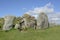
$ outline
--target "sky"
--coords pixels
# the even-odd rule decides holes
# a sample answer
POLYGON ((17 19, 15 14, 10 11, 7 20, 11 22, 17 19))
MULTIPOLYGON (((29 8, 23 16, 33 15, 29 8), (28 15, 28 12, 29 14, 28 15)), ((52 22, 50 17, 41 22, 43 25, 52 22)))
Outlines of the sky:
POLYGON ((37 17, 37 14, 41 13, 39 12, 44 12, 48 15, 49 19, 49 21, 51 21, 55 22, 60 23, 60 0, 0 0, 0 17, 2 17, 6 15, 12 15, 17 16, 21 16, 26 13, 30 14, 36 17, 37 17))

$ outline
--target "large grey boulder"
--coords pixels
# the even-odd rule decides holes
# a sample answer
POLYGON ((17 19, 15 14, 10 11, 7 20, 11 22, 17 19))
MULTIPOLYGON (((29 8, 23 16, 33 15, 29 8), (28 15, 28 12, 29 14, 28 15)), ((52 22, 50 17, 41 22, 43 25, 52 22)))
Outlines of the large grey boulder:
POLYGON ((41 13, 38 15, 37 22, 37 29, 44 29, 49 27, 48 17, 45 13, 41 13))
POLYGON ((12 28, 13 22, 15 17, 13 16, 6 16, 4 17, 4 21, 5 21, 3 26, 3 30, 10 30, 12 28))

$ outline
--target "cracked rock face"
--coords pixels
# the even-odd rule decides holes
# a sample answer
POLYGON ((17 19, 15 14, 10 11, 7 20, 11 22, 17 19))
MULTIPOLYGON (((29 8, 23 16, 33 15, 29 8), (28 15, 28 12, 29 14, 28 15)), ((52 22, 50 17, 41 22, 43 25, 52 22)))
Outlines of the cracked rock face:
POLYGON ((31 18, 28 22, 27 18, 23 18, 24 22, 24 26, 23 27, 25 26, 27 28, 33 28, 37 26, 36 23, 37 23, 35 19, 31 20, 31 18))
POLYGON ((3 30, 10 30, 12 27, 14 19, 14 16, 5 16, 4 18, 4 22, 5 21, 3 26, 3 30))
POLYGON ((37 28, 40 29, 44 29, 49 27, 48 16, 44 13, 40 13, 42 14, 39 14, 37 21, 37 28))
POLYGON ((18 29, 20 26, 20 24, 16 24, 15 27, 15 29, 18 29))

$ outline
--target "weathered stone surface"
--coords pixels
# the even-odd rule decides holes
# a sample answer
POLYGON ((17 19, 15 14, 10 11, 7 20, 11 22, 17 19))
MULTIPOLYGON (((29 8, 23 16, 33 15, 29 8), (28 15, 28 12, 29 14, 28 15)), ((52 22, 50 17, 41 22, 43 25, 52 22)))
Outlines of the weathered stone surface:
POLYGON ((47 15, 44 13, 40 13, 42 14, 39 14, 37 21, 37 29, 44 29, 49 27, 49 24, 47 15))
POLYGON ((29 27, 35 29, 36 29, 37 25, 37 21, 34 19, 35 20, 31 20, 28 24, 29 27))
POLYGON ((21 27, 26 28, 30 27, 28 25, 30 24, 28 24, 30 21, 30 17, 32 17, 28 14, 25 14, 21 17, 23 17, 24 25, 21 27))
POLYGON ((18 29, 20 26, 20 24, 16 24, 14 29, 18 29))
POLYGON ((23 19, 19 22, 20 26, 19 29, 21 29, 32 28, 36 29, 37 23, 35 18, 27 14, 26 14, 21 18, 23 19))
POLYGON ((4 18, 4 22, 5 21, 3 26, 3 30, 10 30, 12 27, 14 19, 14 16, 5 16, 4 18))
POLYGON ((24 23, 23 27, 26 28, 32 28, 36 29, 37 23, 36 19, 35 19, 31 17, 29 18, 30 20, 27 20, 27 18, 23 18, 24 22, 24 23), (32 18, 33 19, 31 19, 31 18, 32 18))

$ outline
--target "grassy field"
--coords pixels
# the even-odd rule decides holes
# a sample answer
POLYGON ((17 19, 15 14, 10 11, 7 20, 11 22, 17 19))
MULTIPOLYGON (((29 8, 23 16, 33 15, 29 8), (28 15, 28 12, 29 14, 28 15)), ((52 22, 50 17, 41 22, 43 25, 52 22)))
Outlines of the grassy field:
POLYGON ((60 40, 60 27, 54 27, 44 30, 36 30, 30 29, 26 31, 21 32, 17 30, 15 30, 13 29, 8 32, 0 31, 0 40, 60 40))

